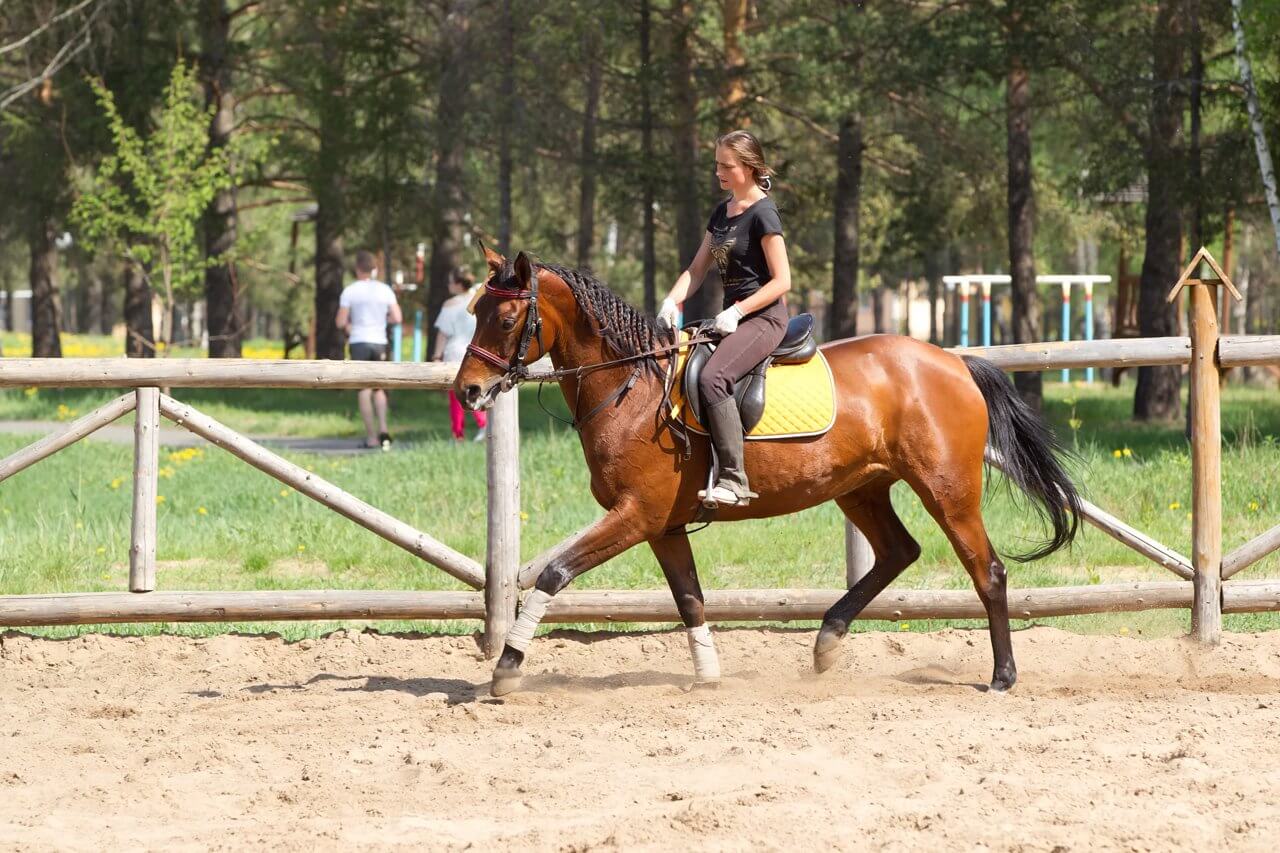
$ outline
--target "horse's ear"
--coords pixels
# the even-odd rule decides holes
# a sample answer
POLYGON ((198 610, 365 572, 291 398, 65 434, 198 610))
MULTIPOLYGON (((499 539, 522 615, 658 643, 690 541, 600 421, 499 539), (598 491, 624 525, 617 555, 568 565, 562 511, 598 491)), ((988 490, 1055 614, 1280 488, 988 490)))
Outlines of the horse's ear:
POLYGON ((531 280, 533 275, 532 261, 522 250, 517 256, 514 263, 514 270, 518 281, 522 288, 527 287, 531 280))
POLYGON ((501 268, 505 262, 505 258, 492 250, 481 241, 477 242, 490 269, 495 271, 501 268))

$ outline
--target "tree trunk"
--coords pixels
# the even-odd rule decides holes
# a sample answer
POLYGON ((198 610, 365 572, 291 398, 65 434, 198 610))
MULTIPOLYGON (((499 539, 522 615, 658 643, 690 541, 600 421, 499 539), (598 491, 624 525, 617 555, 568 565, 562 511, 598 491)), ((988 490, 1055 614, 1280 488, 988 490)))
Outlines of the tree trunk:
MULTIPOLYGON (((1010 59, 1006 90, 1008 243, 1011 281, 1013 338, 1015 343, 1027 343, 1039 340, 1042 310, 1036 286, 1034 263, 1034 194, 1033 190, 1029 74, 1020 56, 1015 53, 1010 59)), ((1022 399, 1037 411, 1042 405, 1042 375, 1038 372, 1020 372, 1014 374, 1014 383, 1022 399)))
MULTIPOLYGON (((1179 258, 1182 218, 1178 196, 1181 174, 1179 139, 1182 129, 1182 111, 1175 91, 1182 72, 1182 9, 1177 0, 1162 0, 1158 7, 1153 34, 1153 58, 1154 70, 1149 139, 1146 154, 1148 181, 1145 252, 1139 288, 1139 328, 1142 337, 1178 335, 1178 302, 1169 305, 1165 300, 1179 273, 1179 258)), ((1175 366, 1139 368, 1133 413, 1138 420, 1175 420, 1180 412, 1181 369, 1175 366)))
POLYGON ((15 308, 14 299, 14 289, 8 266, 6 265, 0 274, 3 278, 4 303, 3 326, 5 331, 11 332, 15 331, 15 323, 14 312, 15 308))
POLYGON ((153 293, 147 279, 142 270, 137 264, 130 262, 125 267, 125 292, 124 311, 126 327, 126 356, 136 358, 155 358, 154 335, 152 312, 153 293))
MULTIPOLYGON (((242 329, 236 271, 230 257, 237 238, 237 213, 236 190, 234 186, 219 191, 206 210, 203 223, 206 255, 210 263, 205 272, 205 292, 209 340, 208 353, 211 358, 237 358, 241 356, 242 329)), ((235 98, 231 83, 231 65, 228 55, 230 17, 225 0, 203 0, 201 14, 204 49, 201 71, 204 78, 206 106, 216 108, 209 126, 209 149, 220 152, 229 145, 234 125, 235 98)))
POLYGON ((640 27, 641 142, 641 159, 643 218, 642 236, 643 246, 643 307, 647 316, 654 316, 657 310, 656 295, 656 227, 654 211, 655 197, 653 174, 654 167, 652 89, 654 68, 652 59, 651 38, 652 9, 650 0, 640 0, 640 27))
POLYGON ((99 318, 99 333, 106 335, 111 334, 120 312, 120 292, 110 285, 107 277, 100 274, 101 284, 99 318))
POLYGON ((935 249, 929 249, 924 254, 923 261, 927 290, 927 296, 929 307, 929 343, 941 346, 942 331, 938 322, 938 306, 942 272, 941 262, 941 253, 935 249))
POLYGON ((42 217, 32 224, 28 232, 28 240, 30 252, 29 285, 32 292, 32 357, 61 357, 60 331, 61 308, 57 277, 57 251, 54 242, 56 234, 55 224, 50 217, 42 217))
POLYGON ((503 63, 501 82, 501 101, 504 113, 499 122, 498 185, 499 200, 498 231, 499 251, 504 254, 510 252, 513 226, 512 203, 512 174, 513 164, 511 140, 511 126, 516 117, 515 90, 515 60, 520 54, 516 44, 516 35, 511 7, 511 0, 502 0, 500 25, 502 34, 502 43, 508 46, 510 53, 507 61, 503 63))
POLYGON ((1246 98, 1246 104, 1258 162, 1273 230, 1276 249, 1280 253, 1280 193, 1277 189, 1277 180, 1265 133, 1263 119, 1249 59, 1246 50, 1245 34, 1241 17, 1241 0, 1232 0, 1232 19, 1237 63, 1246 98))
POLYGON ((460 262, 465 223, 465 202, 464 172, 467 144, 464 119, 470 83, 471 46, 469 36, 473 0, 451 0, 440 35, 441 57, 444 62, 436 113, 438 133, 436 141, 436 178, 433 208, 432 252, 429 269, 429 286, 427 304, 428 332, 427 353, 433 352, 438 331, 434 328, 434 321, 448 295, 448 285, 451 272, 460 262))
POLYGON ((1189 108, 1190 118, 1189 162, 1190 178, 1193 188, 1192 214, 1190 225, 1190 251, 1193 253, 1208 242, 1205 231, 1202 150, 1202 90, 1204 73, 1202 51, 1202 34, 1199 17, 1199 0, 1189 0, 1190 52, 1190 78, 1189 82, 1190 100, 1189 108))
POLYGON ((603 58, 601 54, 601 33, 597 24, 591 24, 585 46, 587 73, 585 84, 585 100, 581 135, 580 168, 581 179, 577 242, 577 267, 584 270, 590 267, 594 237, 596 185, 596 126, 603 79, 603 58))
MULTIPOLYGON (((673 4, 672 17, 675 28, 673 43, 673 76, 672 95, 675 111, 674 146, 677 243, 681 268, 688 268, 701 244, 705 230, 705 222, 700 206, 701 194, 698 176, 698 121, 699 89, 694 77, 693 37, 692 31, 696 24, 691 0, 677 0, 673 4)), ((712 284, 713 279, 718 280, 712 271, 703 282, 693 282, 693 286, 702 285, 684 302, 683 311, 686 322, 711 316, 719 311, 718 287, 712 284)))
POLYGON ((842 117, 839 126, 836 159, 836 181, 833 216, 834 234, 832 300, 829 318, 829 339, 833 340, 855 336, 857 331, 860 218, 860 195, 862 171, 863 142, 861 115, 851 111, 842 117))
POLYGON ((80 281, 79 295, 80 295, 79 332, 94 334, 102 333, 103 321, 102 313, 105 302, 103 292, 105 288, 101 273, 91 257, 77 250, 75 257, 77 276, 80 281))
POLYGON ((746 56, 742 43, 748 11, 748 0, 722 0, 723 47, 725 63, 721 110, 722 126, 726 128, 741 128, 749 126, 751 120, 744 110, 744 103, 746 99, 746 56))
POLYGON ((336 318, 344 282, 344 260, 343 235, 345 224, 345 202, 342 180, 345 165, 344 138, 348 130, 342 89, 344 81, 337 48, 327 35, 322 45, 323 70, 322 77, 324 87, 319 100, 319 145, 314 186, 317 208, 315 222, 315 358, 341 360, 344 355, 344 334, 337 328, 336 318))

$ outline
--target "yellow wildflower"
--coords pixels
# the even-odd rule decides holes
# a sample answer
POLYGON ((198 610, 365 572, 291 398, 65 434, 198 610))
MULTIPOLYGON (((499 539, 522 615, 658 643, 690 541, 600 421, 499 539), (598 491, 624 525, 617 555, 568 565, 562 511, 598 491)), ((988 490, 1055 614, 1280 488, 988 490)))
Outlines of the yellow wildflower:
POLYGON ((298 552, 300 553, 305 552, 306 548, 307 547, 303 544, 299 544, 297 548, 298 552))
POLYGON ((1132 452, 1130 448, 1126 447, 1122 450, 1123 456, 1127 458, 1132 456, 1132 452))
POLYGON ((1248 510, 1252 512, 1259 510, 1259 505, 1257 501, 1250 501, 1248 505, 1248 510))
POLYGON ((174 468, 167 466, 163 466, 157 471, 157 475, 162 478, 172 478, 175 472, 174 468))
POLYGON ((902 622, 899 626, 899 631, 904 631, 908 630, 910 626, 909 622, 902 622))
POLYGON ((1069 427, 1073 430, 1079 430, 1083 423, 1081 419, 1077 418, 1069 418, 1068 423, 1069 427))
POLYGON ((289 496, 289 489, 285 488, 287 489, 281 489, 279 493, 281 497, 285 497, 289 496))
POLYGON ((197 514, 203 516, 208 514, 208 510, 202 506, 196 509, 197 514))
POLYGON ((163 495, 157 495, 155 501, 157 505, 164 503, 166 501, 166 497, 163 495))
POLYGON ((37 395, 39 389, 36 387, 31 387, 24 389, 24 395, 28 397, 33 397, 37 395))
POLYGON ((1113 451, 1113 457, 1118 459, 1122 457, 1123 453, 1121 449, 1117 449, 1113 451))
POLYGON ((118 490, 123 482, 123 478, 117 477, 113 478, 109 485, 112 490, 118 490))
POLYGON ((96 549, 96 553, 100 555, 105 553, 106 552, 106 548, 104 546, 100 546, 96 549))
POLYGON ((1169 510, 1177 510, 1181 508, 1180 502, 1176 501, 1169 504, 1169 510))

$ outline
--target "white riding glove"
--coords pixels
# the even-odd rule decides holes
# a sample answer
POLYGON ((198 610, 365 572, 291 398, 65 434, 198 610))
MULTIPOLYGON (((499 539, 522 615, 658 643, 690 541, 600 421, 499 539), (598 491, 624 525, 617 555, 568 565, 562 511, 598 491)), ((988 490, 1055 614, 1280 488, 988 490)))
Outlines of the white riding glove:
POLYGON ((657 325, 660 330, 667 331, 675 330, 679 321, 680 312, 676 304, 672 299, 668 297, 663 302, 657 315, 656 320, 657 325))
POLYGON ((735 303, 715 317, 713 327, 714 331, 722 335, 727 335, 733 333, 737 329, 739 322, 744 315, 735 303))

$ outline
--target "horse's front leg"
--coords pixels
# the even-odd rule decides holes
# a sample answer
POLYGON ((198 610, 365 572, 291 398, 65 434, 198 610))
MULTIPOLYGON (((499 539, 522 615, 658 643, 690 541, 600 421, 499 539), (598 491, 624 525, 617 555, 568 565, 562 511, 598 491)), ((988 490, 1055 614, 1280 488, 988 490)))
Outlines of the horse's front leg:
POLYGON ((695 672, 695 685, 717 685, 720 678, 719 660, 709 628, 705 625, 704 599, 697 575, 696 566, 687 534, 681 533, 663 536, 650 540, 650 545, 661 566, 686 629, 695 672))
POLYGON ((600 520, 553 549, 537 577, 533 591, 526 597, 516 620, 508 633, 502 654, 494 671, 491 691, 494 696, 501 696, 518 688, 526 650, 553 597, 584 572, 602 563, 650 537, 649 528, 637 514, 624 506, 610 511, 600 520))

